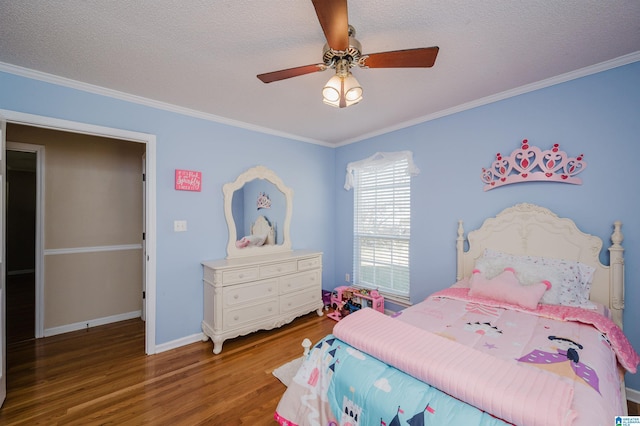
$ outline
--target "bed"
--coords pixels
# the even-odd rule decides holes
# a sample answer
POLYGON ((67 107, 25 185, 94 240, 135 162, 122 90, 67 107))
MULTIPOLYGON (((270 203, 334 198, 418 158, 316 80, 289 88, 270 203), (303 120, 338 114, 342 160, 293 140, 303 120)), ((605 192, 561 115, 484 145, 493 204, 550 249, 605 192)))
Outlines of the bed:
POLYGON ((613 223, 608 266, 600 263, 601 239, 581 232, 570 219, 561 218, 546 208, 524 203, 504 210, 465 237, 462 221, 458 224, 456 283, 444 283, 443 288, 423 301, 390 316, 368 309, 359 310, 337 323, 332 333, 313 346, 278 404, 274 417, 280 425, 363 426, 377 425, 386 426, 437 424, 493 425, 508 424, 531 425, 584 425, 611 424, 615 416, 626 415, 624 371, 635 372, 640 359, 622 331, 624 300, 624 265, 621 222, 613 223))
POLYGON ((270 224, 267 218, 262 215, 259 215, 251 226, 250 229, 250 235, 245 236, 236 241, 236 247, 240 248, 251 247, 257 247, 265 245, 272 245, 276 244, 276 232, 275 227, 270 224))

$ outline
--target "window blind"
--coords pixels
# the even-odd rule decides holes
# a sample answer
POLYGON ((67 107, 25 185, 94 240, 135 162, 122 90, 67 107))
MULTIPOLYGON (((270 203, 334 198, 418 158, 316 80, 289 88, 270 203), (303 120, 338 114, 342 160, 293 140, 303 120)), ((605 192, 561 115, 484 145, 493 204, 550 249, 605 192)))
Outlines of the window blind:
POLYGON ((408 160, 404 158, 379 166, 366 166, 354 170, 354 284, 392 294, 408 298, 410 286, 409 275, 410 211, 410 176, 407 172, 408 160))

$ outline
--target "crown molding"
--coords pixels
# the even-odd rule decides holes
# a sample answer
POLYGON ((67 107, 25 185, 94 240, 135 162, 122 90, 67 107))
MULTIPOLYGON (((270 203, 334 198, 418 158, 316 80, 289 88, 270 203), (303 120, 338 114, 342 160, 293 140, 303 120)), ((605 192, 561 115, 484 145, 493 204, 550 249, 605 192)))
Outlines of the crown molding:
POLYGON ((201 119, 261 133, 295 140, 308 143, 332 147, 335 145, 324 142, 272 129, 195 110, 123 92, 46 73, 6 63, 0 62, 0 72, 4 72, 40 81, 125 101, 191 117, 201 119))
POLYGON ((516 96, 597 73, 636 62, 640 60, 640 50, 617 58, 530 84, 489 96, 404 122, 334 144, 295 135, 211 114, 110 89, 18 66, 6 63, 0 62, 0 71, 28 78, 134 103, 162 110, 257 132, 313 144, 329 147, 339 147, 423 123, 516 96))
POLYGON ((614 59, 556 76, 543 80, 495 94, 427 115, 389 127, 354 138, 346 140, 335 146, 341 146, 346 145, 405 128, 475 108, 534 91, 615 68, 640 61, 640 50, 614 59))

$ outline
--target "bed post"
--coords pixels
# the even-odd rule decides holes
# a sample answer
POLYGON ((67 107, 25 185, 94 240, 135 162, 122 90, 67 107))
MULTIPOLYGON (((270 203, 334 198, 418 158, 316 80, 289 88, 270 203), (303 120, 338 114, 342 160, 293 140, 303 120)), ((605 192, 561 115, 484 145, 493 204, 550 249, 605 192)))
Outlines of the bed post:
POLYGON ((464 276, 464 263, 463 259, 464 249, 464 236, 463 221, 459 219, 458 223, 457 236, 456 242, 457 256, 457 264, 456 281, 460 281, 464 276))
POLYGON ((624 306, 624 260, 623 255, 624 249, 621 244, 623 240, 623 235, 620 228, 622 224, 619 220, 614 223, 614 231, 611 237, 612 244, 609 248, 610 256, 609 268, 610 278, 610 308, 614 322, 622 328, 623 318, 622 318, 624 306))

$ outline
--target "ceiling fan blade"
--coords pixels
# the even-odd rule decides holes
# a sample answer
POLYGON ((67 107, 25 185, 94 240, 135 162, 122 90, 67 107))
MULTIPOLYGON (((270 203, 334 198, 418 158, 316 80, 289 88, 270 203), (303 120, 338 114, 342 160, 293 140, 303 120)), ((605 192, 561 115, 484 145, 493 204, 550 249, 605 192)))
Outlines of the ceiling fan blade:
POLYGON ((315 10, 329 47, 335 50, 344 51, 349 47, 349 36, 348 21, 347 0, 312 0, 315 10))
POLYGON ((269 83, 272 82, 286 79, 325 70, 326 66, 323 64, 312 64, 314 65, 309 65, 286 69, 281 70, 257 75, 257 79, 258 78, 265 83, 269 83))
POLYGON ((366 55, 367 57, 364 61, 363 67, 374 68, 393 68, 416 67, 433 67, 440 47, 429 47, 427 48, 419 48, 393 51, 370 54, 366 55))

